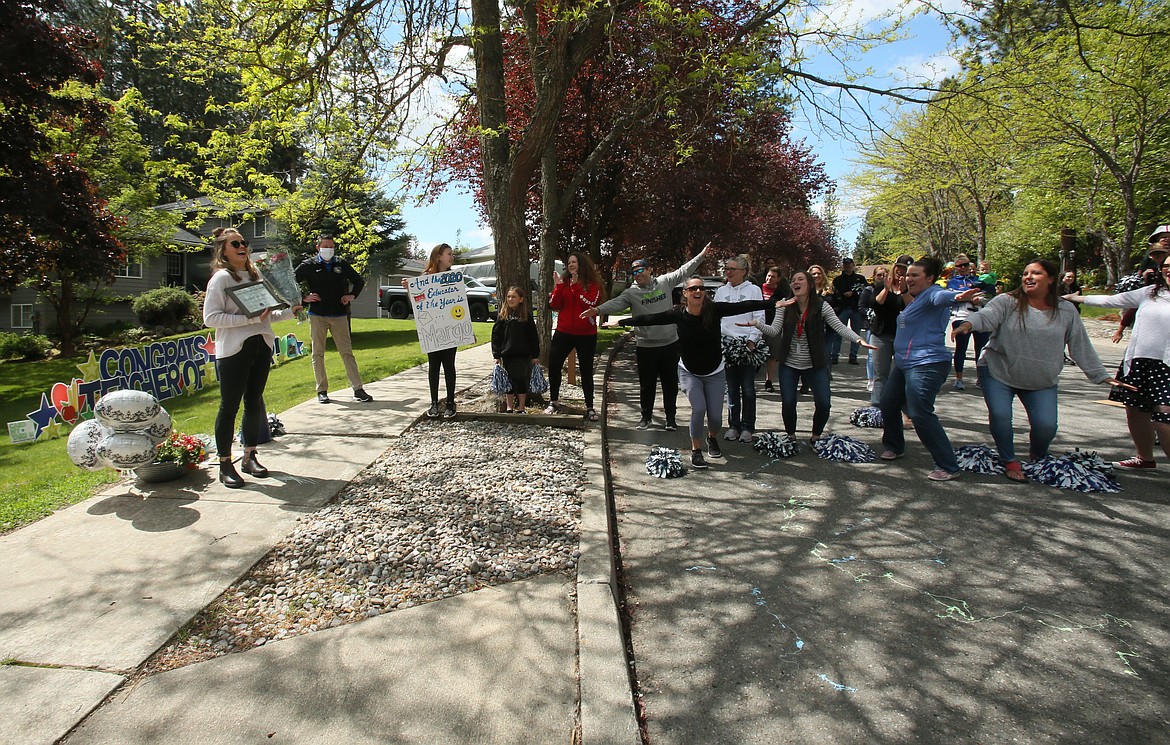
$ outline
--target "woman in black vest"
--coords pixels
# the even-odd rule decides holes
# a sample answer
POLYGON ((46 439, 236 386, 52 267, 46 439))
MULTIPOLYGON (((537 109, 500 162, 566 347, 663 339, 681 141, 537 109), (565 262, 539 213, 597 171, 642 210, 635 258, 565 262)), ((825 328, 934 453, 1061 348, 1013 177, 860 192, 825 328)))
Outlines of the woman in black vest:
POLYGON ((792 276, 791 285, 795 297, 776 303, 776 316, 770 326, 757 321, 755 325, 767 336, 780 335, 779 353, 782 414, 785 432, 795 439, 797 414, 796 410, 798 382, 802 382, 811 389, 814 400, 814 412, 811 442, 822 436, 831 409, 831 398, 828 357, 825 331, 826 325, 849 343, 857 342, 865 349, 874 349, 840 320, 823 295, 814 291, 814 280, 808 272, 798 271, 792 276))

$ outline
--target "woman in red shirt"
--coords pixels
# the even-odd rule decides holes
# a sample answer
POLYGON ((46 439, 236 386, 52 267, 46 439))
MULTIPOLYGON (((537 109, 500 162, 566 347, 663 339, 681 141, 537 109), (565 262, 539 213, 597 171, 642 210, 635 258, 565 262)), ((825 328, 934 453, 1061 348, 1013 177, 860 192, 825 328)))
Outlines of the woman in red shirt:
POLYGON ((582 387, 587 407, 585 418, 590 421, 598 421, 594 403, 593 369, 597 343, 597 325, 594 317, 582 318, 584 311, 597 306, 601 300, 601 281, 595 266, 587 255, 574 252, 567 258, 564 275, 554 274, 555 286, 548 306, 558 313, 556 328, 550 344, 549 365, 550 404, 546 410, 546 414, 560 413, 559 395, 563 368, 571 349, 576 350, 582 387))

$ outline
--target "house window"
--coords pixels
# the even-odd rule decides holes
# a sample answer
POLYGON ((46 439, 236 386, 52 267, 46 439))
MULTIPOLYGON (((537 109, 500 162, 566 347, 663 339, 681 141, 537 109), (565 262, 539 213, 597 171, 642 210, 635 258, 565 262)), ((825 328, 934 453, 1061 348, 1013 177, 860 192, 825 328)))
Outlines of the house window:
POLYGON ((127 264, 114 273, 116 277, 129 278, 142 278, 142 265, 141 261, 128 261, 127 264))
POLYGON ((254 237, 259 238, 268 237, 272 229, 271 218, 266 215, 257 215, 254 219, 254 237))
POLYGON ((11 306, 11 327, 14 329, 31 329, 33 326, 33 304, 15 304, 11 306))

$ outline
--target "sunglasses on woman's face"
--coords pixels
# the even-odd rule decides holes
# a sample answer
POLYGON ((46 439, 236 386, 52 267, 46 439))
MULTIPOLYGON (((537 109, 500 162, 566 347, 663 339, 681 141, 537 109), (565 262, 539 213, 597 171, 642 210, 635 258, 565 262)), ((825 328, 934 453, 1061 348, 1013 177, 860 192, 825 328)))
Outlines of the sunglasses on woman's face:
POLYGON ((701 286, 691 286, 684 289, 689 292, 696 291, 703 291, 704 288, 701 286))
POLYGON ((247 240, 232 240, 229 245, 233 248, 238 249, 242 247, 247 248, 250 246, 247 240))

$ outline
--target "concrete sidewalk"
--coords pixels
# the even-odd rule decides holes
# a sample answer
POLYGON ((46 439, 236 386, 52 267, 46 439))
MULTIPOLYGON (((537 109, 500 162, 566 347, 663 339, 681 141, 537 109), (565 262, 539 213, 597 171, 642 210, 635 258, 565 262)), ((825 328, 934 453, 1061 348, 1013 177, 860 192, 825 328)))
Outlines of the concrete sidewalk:
MULTIPOLYGON (((0 539, 0 659, 11 663, 0 666, 0 742, 55 743, 104 702, 67 740, 71 742, 372 742, 425 741, 528 742, 568 741, 579 726, 585 742, 635 741, 637 737, 612 595, 601 490, 585 496, 578 583, 547 576, 486 589, 155 675, 129 688, 116 689, 182 626, 251 568, 305 515, 325 504, 420 417, 430 403, 425 365, 365 386, 376 401, 361 405, 342 393, 327 407, 312 400, 280 414, 288 434, 263 447, 264 462, 274 476, 235 491, 222 487, 211 468, 176 483, 149 485, 129 481, 0 539)), ((493 365, 488 344, 458 353, 459 382, 466 386, 485 378, 493 365)), ((587 467, 599 474, 597 433, 587 432, 587 467)))

